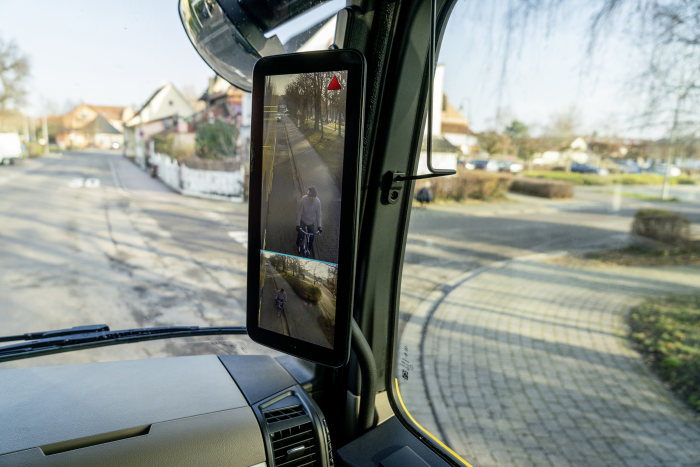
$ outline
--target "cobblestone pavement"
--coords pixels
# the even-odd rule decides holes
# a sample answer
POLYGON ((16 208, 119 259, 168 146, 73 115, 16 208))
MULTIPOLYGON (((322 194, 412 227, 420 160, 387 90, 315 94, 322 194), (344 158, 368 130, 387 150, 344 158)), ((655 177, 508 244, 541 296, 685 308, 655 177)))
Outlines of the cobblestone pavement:
POLYGON ((404 327, 400 345, 397 373, 403 399, 415 420, 474 465, 700 465, 700 419, 669 392, 628 344, 623 317, 628 308, 648 296, 700 291, 700 271, 696 268, 670 268, 574 267, 545 255, 503 262, 467 273, 434 292, 414 310, 404 327))

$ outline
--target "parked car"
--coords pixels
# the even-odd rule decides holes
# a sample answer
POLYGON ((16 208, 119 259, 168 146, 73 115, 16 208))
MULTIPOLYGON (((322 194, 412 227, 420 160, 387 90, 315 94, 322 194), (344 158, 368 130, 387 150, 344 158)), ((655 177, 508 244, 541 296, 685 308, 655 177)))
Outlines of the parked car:
POLYGON ((524 168, 522 164, 516 162, 510 161, 498 161, 498 168, 499 172, 508 172, 513 174, 522 172, 523 168, 524 168))
MULTIPOLYGON (((648 171, 648 172, 661 175, 666 175, 666 170, 667 164, 663 163, 658 164, 654 164, 648 171)), ((677 166, 671 165, 669 169, 669 177, 676 177, 681 175, 681 170, 677 166)))
POLYGON ((637 163, 633 161, 628 159, 629 160, 621 160, 616 162, 619 172, 622 173, 636 174, 641 173, 642 169, 637 163))
POLYGON ((23 156, 22 144, 18 134, 14 133, 0 133, 0 165, 7 164, 14 164, 15 160, 21 159, 23 156))
POLYGON ((458 159, 458 161, 457 162, 459 166, 463 167, 467 170, 473 170, 476 168, 475 167, 472 161, 468 161, 464 159, 458 159))
POLYGON ((591 164, 587 163, 572 163, 570 167, 571 172, 587 174, 599 174, 599 169, 595 166, 591 164))
POLYGON ((480 160, 476 160, 472 161, 473 166, 474 164, 474 169, 480 170, 484 170, 490 172, 496 172, 499 170, 499 166, 497 162, 493 160, 482 159, 480 160))

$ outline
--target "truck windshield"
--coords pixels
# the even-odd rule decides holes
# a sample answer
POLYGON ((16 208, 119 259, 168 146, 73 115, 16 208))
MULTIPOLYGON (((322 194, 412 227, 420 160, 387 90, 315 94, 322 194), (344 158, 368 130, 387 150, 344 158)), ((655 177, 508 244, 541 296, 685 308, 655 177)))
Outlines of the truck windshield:
MULTIPOLYGON (((122 3, 101 6, 99 10, 79 4, 43 4, 42 15, 29 15, 21 6, 3 2, 0 9, 0 220, 4 227, 0 235, 0 336, 107 323, 112 330, 174 326, 245 326, 249 156, 251 97, 212 72, 194 49, 181 25, 177 2, 159 1, 146 4, 122 3)), ((239 2, 268 36, 276 36, 288 51, 327 49, 334 39, 335 17, 343 2, 306 2, 278 3, 274 11, 252 2, 239 2)), ((242 336, 215 336, 144 342, 9 362, 4 367, 194 354, 275 353, 242 336)), ((208 1, 184 2, 193 9, 188 26, 205 24, 219 4, 208 1)))
MULTIPOLYGON (((682 464, 698 458, 698 333, 699 299, 698 224, 700 216, 698 116, 700 48, 687 37, 699 38, 697 8, 683 2, 642 2, 646 10, 636 10, 636 2, 548 3, 468 2, 457 2, 443 38, 435 77, 433 163, 438 167, 458 169, 455 176, 416 182, 402 278, 400 331, 394 376, 404 405, 418 424, 474 465, 682 464)), ((418 170, 426 169, 423 153, 418 170)))

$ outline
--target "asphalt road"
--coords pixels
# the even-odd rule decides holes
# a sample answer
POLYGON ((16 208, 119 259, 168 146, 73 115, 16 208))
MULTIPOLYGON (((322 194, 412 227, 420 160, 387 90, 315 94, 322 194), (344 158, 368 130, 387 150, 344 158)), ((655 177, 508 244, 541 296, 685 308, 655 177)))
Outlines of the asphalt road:
POLYGON ((265 157, 272 157, 272 182, 267 204, 263 204, 263 240, 262 245, 264 250, 291 255, 298 255, 296 248, 297 233, 295 229, 298 204, 301 197, 301 188, 295 175, 296 172, 287 140, 287 136, 283 122, 272 121, 267 130, 274 132, 274 137, 265 138, 270 142, 275 142, 265 152, 265 157))
MULTIPOLYGON (((112 329, 167 325, 244 325, 246 295, 247 205, 184 197, 171 191, 118 154, 84 153, 67 153, 24 161, 14 167, 0 167, 0 279, 0 335, 62 328, 106 322, 112 329)), ((119 346, 70 354, 73 361, 110 359, 123 358, 174 355, 195 352, 219 352, 266 351, 246 338, 212 338, 189 343, 185 340, 160 341, 141 345, 119 346)), ((59 356, 20 361, 16 364, 47 364, 64 361, 59 356)))
POLYGON ((268 264, 267 268, 260 315, 261 326, 273 331, 325 347, 331 347, 330 343, 318 324, 322 313, 318 306, 303 299, 296 294, 290 284, 273 268, 268 264), (287 300, 283 313, 278 312, 275 303, 276 292, 283 287, 287 295, 287 300))
MULTIPOLYGON (((631 222, 636 211, 643 208, 669 209, 684 215, 697 227, 700 222, 700 204, 696 202, 657 202, 641 200, 616 194, 610 187, 579 187, 573 200, 555 201, 510 194, 509 201, 501 202, 442 205, 431 205, 427 208, 414 208, 411 216, 402 277, 401 311, 404 320, 432 292, 461 274, 504 261, 536 255, 569 252, 573 253, 619 247, 629 244, 631 222)), ((670 195, 675 196, 677 192, 687 199, 700 194, 700 187, 673 187, 670 195)), ((649 187, 640 187, 641 192, 650 191, 649 187)))
POLYGON ((272 185, 268 204, 263 216, 265 220, 264 236, 264 250, 293 255, 297 255, 295 226, 299 203, 309 186, 315 186, 322 206, 322 215, 323 233, 315 237, 313 249, 313 258, 337 264, 338 252, 338 240, 340 221, 340 190, 325 164, 304 136, 296 127, 288 117, 284 116, 280 121, 273 121, 268 130, 276 132, 274 151, 267 151, 265 155, 273 158, 273 170, 272 185))
MULTIPOLYGON (((402 280, 400 332, 413 332, 413 343, 400 338, 399 369, 410 375, 410 386, 401 386, 412 409, 427 426, 436 423, 439 434, 471 458, 495 464, 512 464, 525 454, 533 464, 543 449, 524 434, 517 434, 523 445, 508 443, 514 450, 495 458, 502 443, 501 434, 523 430, 519 412, 497 404, 510 398, 488 396, 511 391, 513 386, 491 378, 500 364, 505 372, 539 375, 528 366, 534 362, 547 369, 559 346, 535 359, 516 342, 542 343, 544 338, 584 338, 575 348, 602 347, 590 339, 591 334, 615 338, 615 352, 628 352, 621 326, 601 330, 586 321, 619 308, 652 289, 635 278, 610 277, 538 263, 543 255, 610 248, 628 244, 631 218, 640 207, 662 207, 688 216, 696 228, 700 221, 697 187, 672 187, 671 195, 685 201, 674 203, 652 202, 624 196, 623 191, 605 187, 578 189, 572 201, 551 201, 513 195, 505 202, 434 205, 412 212, 402 280), (478 328, 493 342, 493 332, 506 337, 496 349, 478 344, 479 335, 459 331, 478 328), (557 320, 571 320, 572 302, 581 305, 579 326, 564 334, 557 320), (474 414, 454 410, 455 404, 467 404, 481 422, 494 422, 488 428, 467 426, 474 414), (559 300, 556 307, 541 307, 532 300, 509 302, 511 296, 529 297, 537 293, 543 303, 559 300), (425 347, 425 363, 410 355, 425 347), (534 315, 523 328, 520 312, 534 315), (467 362, 491 365, 473 371, 467 362), (426 393, 442 395, 425 405, 426 393), (628 283, 618 295, 615 281, 628 283), (525 355, 515 366, 508 358, 525 355), (439 306, 431 308, 430 302, 438 295, 439 306), (483 394, 483 403, 476 404, 476 394, 483 394), (516 309, 529 303, 533 309, 516 309), (462 442, 462 432, 471 434, 462 442)), ((174 193, 117 154, 68 153, 26 161, 0 170, 0 335, 107 322, 113 329, 165 325, 245 325, 247 226, 247 205, 190 198, 174 193)), ((273 353, 244 338, 216 338, 162 341, 118 346, 7 363, 3 367, 204 353, 273 353)), ((586 442, 593 446, 604 434, 605 442, 597 452, 606 457, 625 433, 610 423, 605 430, 587 427, 586 442)), ((294 334, 296 329, 316 328, 317 316, 306 311, 291 317, 289 310, 275 325, 294 334)), ((536 415, 549 414, 549 392, 532 392, 521 404, 536 415)), ((568 437, 546 465, 589 449, 567 449, 568 437)), ((651 415, 664 388, 648 377, 651 415)), ((599 379, 612 382, 634 376, 624 367, 613 377, 599 379)), ((563 412, 574 406, 563 397, 577 392, 567 390, 558 395, 563 412)), ((614 459, 625 461, 636 458, 616 448, 614 459)), ((682 461, 690 454, 668 448, 682 461)), ((642 368, 639 357, 629 358, 635 368, 642 368)), ((590 361, 604 352, 586 351, 590 361)), ((571 440, 579 439, 579 428, 571 429, 571 440)), ((549 438, 562 430, 552 423, 549 438)), ((620 409, 618 419, 624 419, 630 412, 620 409)), ((654 188, 639 188, 642 194, 652 193, 654 188)), ((531 384, 520 374, 518 384, 531 384)), ((557 373, 571 367, 567 364, 557 368, 557 373)), ((654 281, 664 285, 670 276, 654 281)), ((667 459, 662 452, 652 459, 667 459)))
MULTIPOLYGON (((651 202, 625 196, 624 192, 647 194, 654 188, 626 187, 623 191, 605 187, 579 189, 572 201, 551 201, 515 196, 508 202, 429 206, 412 212, 402 283, 400 337, 395 375, 404 404, 418 423, 474 465, 589 465, 593 458, 596 465, 696 465, 700 454, 696 441, 700 430, 700 417, 676 397, 647 366, 629 342, 625 316, 631 307, 652 296, 699 293, 700 269, 696 266, 656 267, 616 267, 573 261, 564 254, 619 247, 638 240, 628 234, 633 214, 640 208, 662 208, 682 213, 692 221, 695 235, 699 238, 700 202, 651 202)), ((692 201, 700 191, 697 187, 676 187, 671 196, 692 201)))
MULTIPOLYGON (((183 197, 169 190, 118 154, 67 153, 0 167, 0 224, 0 335, 105 322, 113 328, 178 324, 216 325, 245 323, 245 279, 247 240, 247 205, 183 197)), ((626 244, 632 215, 638 208, 660 206, 682 212, 697 224, 700 220, 698 203, 656 203, 617 195, 607 187, 579 189, 574 200, 558 202, 515 196, 508 202, 434 206, 413 211, 406 252, 401 299, 402 317, 409 315, 430 293, 461 274, 500 261, 542 253, 604 248, 626 244)), ((124 346, 137 356, 178 354, 186 350, 169 345, 124 346)), ((246 339, 225 340, 223 351, 241 351, 248 348, 264 351, 246 339)), ((299 193, 292 180, 282 198, 295 206, 280 209, 295 211, 297 203, 288 192, 299 193)), ((279 173, 289 173, 289 156, 279 152, 279 173)), ((683 191, 681 199, 695 199, 697 187, 671 187, 683 191)), ((326 230, 318 241, 325 240, 332 212, 324 195, 326 230)), ((292 226, 275 230, 288 232, 291 245, 296 237, 292 226)), ((286 116, 275 131, 285 135, 286 116)))

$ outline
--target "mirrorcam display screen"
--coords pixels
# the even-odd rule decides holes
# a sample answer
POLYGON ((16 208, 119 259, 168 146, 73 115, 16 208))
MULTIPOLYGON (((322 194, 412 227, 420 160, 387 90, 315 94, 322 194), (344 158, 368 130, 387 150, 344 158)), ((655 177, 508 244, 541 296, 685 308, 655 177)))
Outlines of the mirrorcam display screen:
POLYGON ((263 100, 261 226, 258 326, 269 331, 330 349, 334 349, 341 217, 341 204, 346 124, 347 70, 266 76, 263 100))

